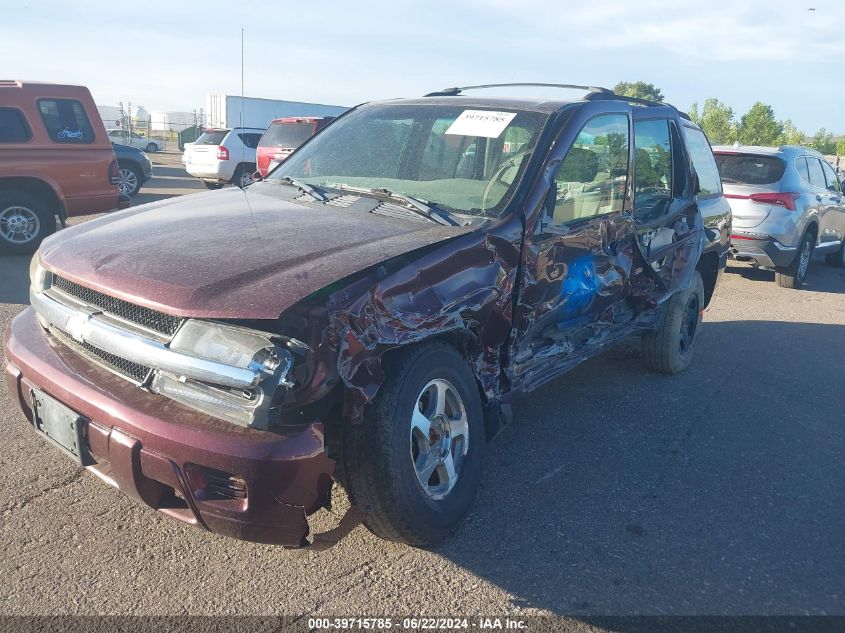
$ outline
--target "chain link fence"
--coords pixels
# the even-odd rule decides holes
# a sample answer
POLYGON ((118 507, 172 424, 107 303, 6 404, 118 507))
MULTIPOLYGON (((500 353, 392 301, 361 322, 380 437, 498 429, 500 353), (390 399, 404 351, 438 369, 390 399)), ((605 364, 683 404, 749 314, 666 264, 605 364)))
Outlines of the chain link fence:
POLYGON ((148 121, 139 121, 132 123, 131 127, 126 125, 124 120, 118 119, 104 119, 103 122, 112 141, 134 146, 146 151, 182 151, 185 144, 195 141, 202 132, 202 128, 192 124, 182 124, 170 123, 163 126, 157 126, 148 121))

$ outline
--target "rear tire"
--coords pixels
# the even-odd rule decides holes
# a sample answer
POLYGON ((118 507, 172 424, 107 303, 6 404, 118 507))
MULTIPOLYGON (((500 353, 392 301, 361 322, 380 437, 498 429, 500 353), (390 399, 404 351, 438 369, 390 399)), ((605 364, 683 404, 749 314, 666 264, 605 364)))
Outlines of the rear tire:
POLYGON ((0 191, 0 253, 12 255, 17 254, 27 254, 35 252, 44 238, 56 231, 56 221, 54 213, 50 211, 43 199, 31 193, 20 191, 0 191))
POLYGON ((205 187, 211 190, 216 190, 222 188, 224 185, 224 183, 215 182, 207 181, 202 181, 205 186, 205 187))
POLYGON ((825 261, 827 265, 834 267, 841 267, 845 266, 845 236, 843 242, 838 250, 833 253, 830 253, 825 256, 825 261))
POLYGON ((781 269, 776 269, 775 278, 778 285, 785 288, 798 289, 802 286, 806 278, 812 256, 815 237, 812 232, 806 232, 803 237, 793 261, 788 267, 781 269))
POLYGON ((450 345, 439 341, 402 350, 383 361, 386 379, 360 424, 347 424, 344 430, 343 459, 344 484, 353 505, 370 510, 363 523, 379 537, 420 547, 432 546, 455 530, 469 509, 479 484, 485 443, 482 407, 475 379, 464 358, 450 345))
POLYGON ((653 371, 673 375, 685 370, 690 364, 700 328, 705 300, 704 286, 700 273, 696 271, 689 289, 675 293, 669 300, 660 325, 657 331, 643 334, 641 338, 642 351, 645 364, 653 371))
POLYGON ((242 189, 248 186, 254 182, 253 175, 256 167, 248 165, 241 165, 236 170, 230 183, 242 189))
POLYGON ((158 151, 158 147, 157 143, 149 142, 146 147, 145 151, 149 153, 154 153, 158 151))

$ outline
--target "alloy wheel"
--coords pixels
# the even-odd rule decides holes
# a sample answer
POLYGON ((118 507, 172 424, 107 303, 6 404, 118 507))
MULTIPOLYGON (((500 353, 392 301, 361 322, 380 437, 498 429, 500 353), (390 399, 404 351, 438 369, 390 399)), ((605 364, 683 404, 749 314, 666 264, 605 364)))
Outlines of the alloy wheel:
POLYGON ((685 308, 681 325, 680 338, 680 349, 681 353, 686 353, 693 345, 699 321, 700 312, 698 296, 693 292, 688 300, 686 308, 685 308))
POLYGON ((799 282, 804 280, 810 263, 812 251, 812 243, 806 239, 802 246, 799 263, 797 271, 797 275, 799 282))
POLYGON ((469 429, 466 408, 458 391, 451 383, 442 379, 436 379, 429 382, 418 395, 410 421, 411 457, 419 484, 427 495, 434 500, 443 499, 454 487, 459 479, 464 459, 467 455, 469 440, 469 429))
POLYGON ((15 205, 7 208, 0 212, 0 235, 4 239, 11 243, 20 245, 29 243, 39 234, 41 226, 39 217, 34 211, 26 207, 15 205))
POLYGON ((126 168, 121 168, 119 171, 120 176, 119 187, 119 191, 121 194, 130 195, 134 193, 138 186, 138 180, 137 176, 133 170, 126 168))

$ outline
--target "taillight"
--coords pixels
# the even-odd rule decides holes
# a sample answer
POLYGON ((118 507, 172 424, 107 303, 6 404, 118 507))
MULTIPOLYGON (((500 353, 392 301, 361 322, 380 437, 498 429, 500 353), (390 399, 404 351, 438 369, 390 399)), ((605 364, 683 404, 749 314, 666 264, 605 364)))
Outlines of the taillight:
POLYGON ((217 153, 217 160, 229 160, 229 150, 224 146, 219 146, 217 153))
POLYGON ((109 183, 113 185, 118 185, 120 182, 120 176, 119 167, 116 160, 111 162, 109 166, 108 173, 109 183))
POLYGON ((765 193, 754 193, 749 196, 750 200, 757 203, 781 206, 792 211, 796 210, 796 202, 800 194, 790 192, 784 193, 769 192, 765 193))

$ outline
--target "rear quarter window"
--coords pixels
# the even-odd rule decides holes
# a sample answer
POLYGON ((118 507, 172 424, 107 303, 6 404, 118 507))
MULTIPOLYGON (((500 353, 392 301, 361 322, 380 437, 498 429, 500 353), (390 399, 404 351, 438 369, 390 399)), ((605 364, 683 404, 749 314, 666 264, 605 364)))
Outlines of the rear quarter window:
POLYGON ((765 156, 750 154, 717 154, 715 159, 722 182, 729 184, 764 185, 777 183, 784 175, 786 164, 781 158, 774 156, 765 156))
POLYGON ((253 149, 257 148, 262 135, 257 133, 242 133, 237 134, 246 147, 253 149))
POLYGON ((717 164, 710 145, 704 133, 700 130, 683 126, 683 131, 688 153, 699 180, 699 196, 719 195, 722 191, 721 180, 717 164))
POLYGON ((38 105, 41 116, 50 138, 56 143, 69 144, 83 144, 92 143, 94 139, 94 132, 84 108, 79 101, 70 99, 39 99, 38 105))
POLYGON ((27 142, 31 137, 31 132, 22 112, 15 108, 0 108, 0 143, 12 143, 27 142))

